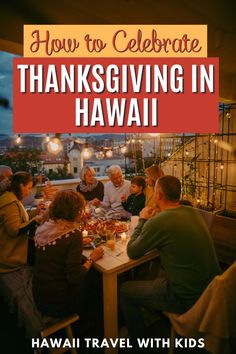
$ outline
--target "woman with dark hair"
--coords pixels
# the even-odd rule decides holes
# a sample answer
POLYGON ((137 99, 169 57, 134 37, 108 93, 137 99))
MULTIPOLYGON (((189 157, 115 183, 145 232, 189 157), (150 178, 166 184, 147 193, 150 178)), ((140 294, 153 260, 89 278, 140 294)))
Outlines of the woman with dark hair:
POLYGON ((80 172, 80 176, 81 180, 78 186, 77 187, 77 192, 80 192, 84 197, 86 201, 90 201, 94 199, 95 198, 99 199, 101 201, 103 200, 104 192, 104 187, 103 183, 95 178, 96 174, 94 169, 93 168, 88 166, 84 166, 81 170, 80 172))
POLYGON ((35 243, 37 247, 33 281, 33 295, 37 306, 40 311, 45 314, 56 317, 65 316, 77 311, 81 317, 81 312, 84 307, 84 299, 87 283, 87 274, 93 263, 104 255, 103 248, 99 247, 93 250, 88 258, 83 263, 82 252, 82 240, 80 219, 84 208, 85 202, 82 195, 72 190, 64 190, 58 192, 55 197, 49 208, 49 220, 38 227, 35 236, 35 243))
POLYGON ((30 215, 26 211, 21 201, 25 197, 31 192, 33 184, 32 177, 28 172, 17 172, 12 177, 11 185, 9 191, 5 191, 0 197, 0 273, 5 273, 12 272, 32 263, 31 254, 30 240, 28 236, 29 232, 35 227, 37 216, 30 218, 30 215))

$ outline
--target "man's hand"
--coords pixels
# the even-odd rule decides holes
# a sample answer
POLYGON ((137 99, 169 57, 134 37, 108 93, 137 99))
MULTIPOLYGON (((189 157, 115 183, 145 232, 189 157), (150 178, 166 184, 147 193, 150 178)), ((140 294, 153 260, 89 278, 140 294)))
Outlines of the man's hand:
POLYGON ((146 207, 142 209, 139 215, 140 218, 148 220, 149 219, 154 215, 155 215, 155 209, 154 209, 150 207, 146 207))

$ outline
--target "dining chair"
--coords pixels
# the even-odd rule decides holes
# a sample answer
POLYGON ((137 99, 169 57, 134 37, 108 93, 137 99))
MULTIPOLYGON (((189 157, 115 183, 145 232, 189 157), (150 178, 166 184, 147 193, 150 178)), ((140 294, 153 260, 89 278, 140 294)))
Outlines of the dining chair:
MULTIPOLYGON (((24 328, 25 334, 27 338, 38 338, 41 340, 55 334, 61 330, 65 330, 67 339, 72 343, 73 336, 71 324, 79 320, 79 316, 76 314, 72 314, 71 316, 62 318, 56 318, 42 314, 37 308, 34 302, 32 291, 32 271, 28 266, 18 271, 5 274, 0 274, 0 293, 7 304, 11 313, 16 313, 18 326, 24 328)), ((52 350, 50 350, 50 353, 59 354, 69 351, 73 354, 77 354, 76 348, 71 348, 65 347, 52 350)), ((39 344, 39 348, 34 348, 34 354, 40 354, 42 351, 39 344)))
POLYGON ((228 354, 233 353, 232 348, 236 343, 236 299, 235 295, 236 291, 236 260, 223 274, 215 277, 208 286, 194 305, 186 313, 180 314, 176 314, 168 312, 164 312, 164 315, 168 317, 171 323, 171 328, 169 354, 173 354, 175 347, 175 339, 177 335, 182 337, 193 338, 204 338, 204 349, 211 353, 218 354, 228 354))
POLYGON ((209 231, 211 231, 212 226, 215 218, 215 214, 211 212, 201 209, 197 209, 202 216, 207 226, 209 231))
MULTIPOLYGON (((66 337, 70 342, 72 346, 73 340, 73 334, 71 326, 71 324, 79 320, 79 316, 76 314, 72 314, 74 315, 61 319, 54 323, 49 325, 40 331, 41 339, 47 338, 63 329, 64 329, 66 334, 66 337)), ((71 354, 77 354, 77 349, 72 347, 70 348, 65 346, 63 349, 63 347, 51 350, 53 349, 50 348, 50 353, 57 354, 61 354, 70 351, 71 354)), ((34 354, 41 354, 41 350, 42 349, 38 348, 34 350, 34 354)))

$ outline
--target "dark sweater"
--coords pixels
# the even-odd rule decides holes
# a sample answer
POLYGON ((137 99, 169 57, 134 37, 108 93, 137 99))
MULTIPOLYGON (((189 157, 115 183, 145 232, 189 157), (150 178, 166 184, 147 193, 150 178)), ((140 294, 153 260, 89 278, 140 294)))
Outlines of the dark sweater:
POLYGON ((38 248, 36 252, 36 257, 34 269, 33 286, 33 293, 36 304, 38 308, 41 312, 51 316, 59 317, 67 315, 78 311, 83 302, 84 284, 87 272, 85 268, 82 265, 82 239, 80 231, 76 231, 75 233, 69 233, 69 237, 65 238, 57 239, 55 245, 46 245, 44 251, 43 248, 38 248))
POLYGON ((139 215, 140 211, 144 208, 145 204, 145 197, 144 193, 142 193, 138 195, 132 194, 128 197, 126 201, 122 203, 123 208, 127 211, 131 213, 133 215, 139 215))
POLYGON ((140 219, 140 220, 127 246, 127 250, 128 256, 132 259, 136 259, 142 256, 150 250, 157 248, 160 254, 161 263, 164 268, 166 276, 174 293, 189 304, 193 304, 198 298, 213 278, 221 272, 214 248, 213 242, 206 225, 202 217, 198 211, 191 207, 187 206, 181 206, 177 208, 166 209, 148 220, 140 219))
POLYGON ((103 200, 104 192, 104 186, 102 182, 100 181, 98 181, 98 183, 96 187, 92 190, 87 192, 84 192, 80 190, 80 185, 77 186, 77 192, 81 193, 84 196, 85 200, 90 201, 96 198, 102 201, 103 200))

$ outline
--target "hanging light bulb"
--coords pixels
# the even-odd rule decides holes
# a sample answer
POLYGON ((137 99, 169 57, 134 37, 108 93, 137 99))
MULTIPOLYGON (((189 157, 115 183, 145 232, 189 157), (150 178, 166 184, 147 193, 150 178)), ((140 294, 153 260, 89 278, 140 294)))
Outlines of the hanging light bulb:
POLYGON ((19 133, 16 139, 16 143, 19 144, 21 143, 22 139, 20 134, 19 133))
POLYGON ((85 159, 89 159, 91 157, 91 153, 89 149, 87 148, 83 149, 83 153, 82 151, 83 157, 85 159))
POLYGON ((187 149, 185 152, 186 156, 190 155, 189 154, 189 151, 187 149))
POLYGON ((101 150, 97 152, 96 151, 96 155, 95 153, 96 158, 100 160, 104 158, 104 156, 105 156, 103 151, 101 150))
POLYGON ((112 149, 109 149, 106 153, 106 157, 109 158, 111 158, 113 155, 113 153, 112 149))
POLYGON ((50 137, 49 134, 47 134, 45 139, 47 143, 48 142, 50 141, 50 137))
POLYGON ((221 164, 220 167, 221 170, 225 169, 224 168, 224 164, 221 164))
POLYGON ((93 151, 91 147, 90 149, 88 143, 85 143, 82 151, 82 155, 84 159, 88 159, 92 156, 93 152, 93 151))
POLYGON ((125 154, 127 150, 127 146, 125 145, 120 148, 122 154, 125 154))
POLYGON ((229 112, 226 113, 226 118, 230 119, 231 117, 231 113, 229 112))
POLYGON ((169 158, 171 155, 171 153, 169 151, 167 155, 169 158))
POLYGON ((57 154, 61 151, 63 147, 61 142, 59 138, 57 137, 56 137, 52 139, 48 142, 47 147, 48 151, 53 154, 57 154))

